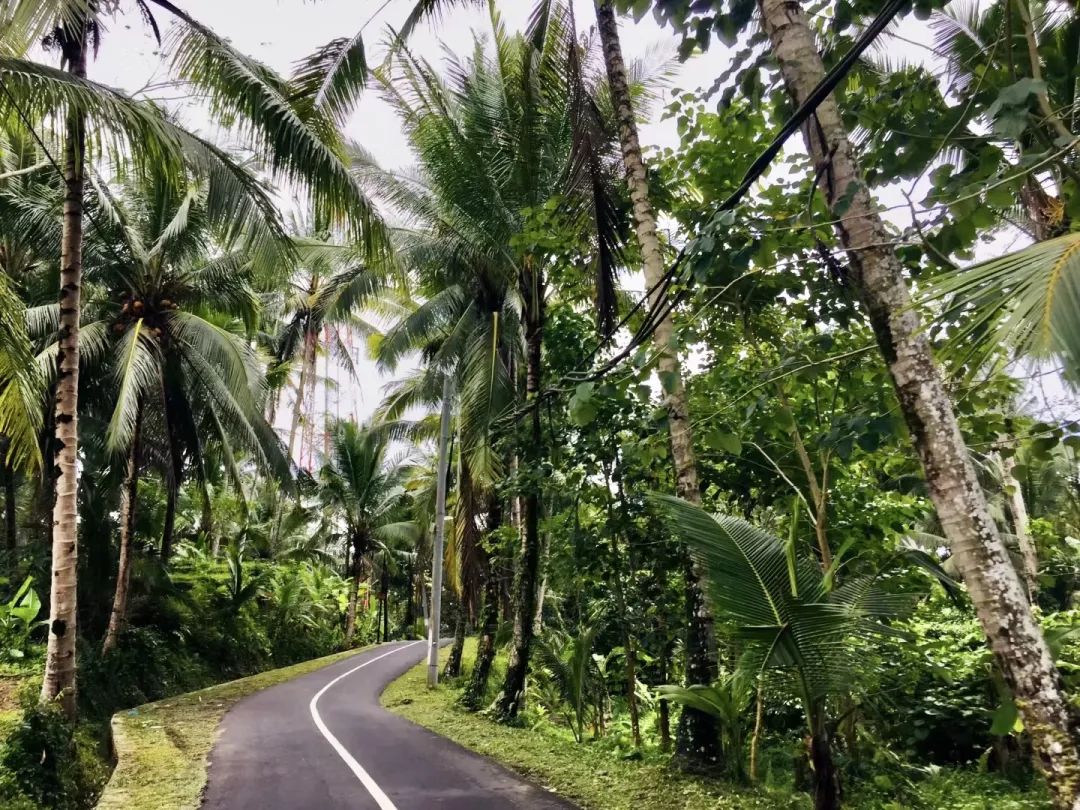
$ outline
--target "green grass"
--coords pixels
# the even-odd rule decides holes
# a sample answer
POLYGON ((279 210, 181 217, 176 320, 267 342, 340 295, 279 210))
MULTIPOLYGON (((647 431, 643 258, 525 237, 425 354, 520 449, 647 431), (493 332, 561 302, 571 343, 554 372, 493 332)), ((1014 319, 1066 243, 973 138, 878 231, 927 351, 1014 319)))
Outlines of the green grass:
MULTIPOLYGON (((751 791, 727 783, 688 776, 671 769, 660 755, 639 760, 625 759, 589 744, 579 744, 541 726, 536 728, 510 727, 495 723, 482 715, 466 712, 455 704, 459 691, 447 685, 435 690, 427 690, 424 664, 420 664, 389 686, 381 698, 384 706, 408 719, 500 763, 548 789, 577 802, 584 810, 748 810, 753 807, 774 810, 809 807, 808 797, 768 791, 751 791)), ((475 657, 476 639, 468 639, 463 658, 463 670, 468 672, 475 657)), ((500 672, 493 672, 492 681, 496 683, 500 672)))
POLYGON ((98 810, 194 810, 200 805, 207 778, 207 759, 222 717, 229 708, 243 697, 357 654, 359 649, 251 676, 120 712, 112 718, 112 729, 117 765, 97 805, 98 810))

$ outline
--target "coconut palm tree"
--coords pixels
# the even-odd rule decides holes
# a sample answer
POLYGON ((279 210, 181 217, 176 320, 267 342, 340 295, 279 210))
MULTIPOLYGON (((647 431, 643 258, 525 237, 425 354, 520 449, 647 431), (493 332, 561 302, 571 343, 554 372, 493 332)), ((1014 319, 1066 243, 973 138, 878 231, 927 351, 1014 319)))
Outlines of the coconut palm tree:
POLYGON ((351 644, 356 622, 357 596, 365 565, 371 566, 371 556, 379 547, 380 542, 387 543, 405 534, 411 535, 416 529, 410 522, 401 520, 401 509, 405 493, 404 483, 412 471, 408 459, 388 455, 388 440, 385 434, 358 426, 350 422, 337 422, 332 429, 330 458, 319 472, 319 497, 325 508, 332 511, 348 549, 350 589, 346 616, 345 643, 351 644))
MULTIPOLYGON (((145 429, 155 437, 153 457, 161 463, 166 484, 166 508, 160 559, 167 564, 172 548, 178 496, 188 460, 204 495, 204 521, 209 521, 210 509, 205 443, 210 437, 224 448, 224 459, 234 459, 234 448, 249 452, 259 465, 282 481, 290 480, 288 465, 275 436, 262 418, 263 383, 261 362, 244 339, 244 325, 255 322, 259 303, 248 281, 259 253, 251 251, 250 240, 242 238, 214 249, 214 233, 232 229, 230 213, 213 209, 220 201, 209 184, 193 179, 181 187, 159 175, 114 197, 105 186, 96 187, 96 212, 102 229, 91 238, 109 240, 114 249, 101 264, 87 267, 82 329, 102 345, 83 357, 82 371, 97 372, 101 362, 109 365, 111 374, 95 374, 95 380, 111 376, 116 386, 107 388, 106 451, 127 456, 120 522, 120 561, 112 617, 105 640, 106 652, 114 646, 125 617, 129 549, 136 505, 137 479, 145 429)), ((234 460, 227 471, 239 487, 239 473, 234 460)), ((55 351, 54 342, 41 353, 48 360, 55 351)))
MULTIPOLYGON (((87 79, 87 58, 103 37, 105 16, 116 11, 119 4, 87 0, 11 0, 0 7, 4 56, 0 57, 0 74, 5 88, 0 108, 32 129, 39 121, 60 123, 63 156, 58 162, 65 184, 60 283, 60 333, 55 421, 57 454, 54 515, 51 612, 42 701, 60 700, 66 714, 75 716, 75 664, 77 525, 78 386, 85 168, 111 149, 115 162, 145 167, 170 167, 177 173, 186 160, 233 182, 216 184, 220 194, 234 194, 247 178, 234 174, 220 149, 172 124, 159 110, 87 79), (41 40, 61 53, 61 70, 20 58, 41 40)), ((349 223, 373 250, 378 246, 382 225, 341 161, 341 144, 330 119, 292 92, 298 89, 247 57, 168 0, 133 0, 128 10, 143 17, 156 37, 160 28, 153 13, 164 11, 178 22, 172 65, 177 75, 197 89, 220 119, 232 122, 261 156, 271 174, 310 190, 312 206, 323 222, 349 223)), ((261 198, 265 212, 274 208, 266 195, 261 198)), ((312 66, 299 79, 311 81, 312 66)))
MULTIPOLYGON (((272 293, 279 323, 267 345, 274 357, 274 369, 286 370, 280 384, 283 388, 288 370, 299 360, 300 367, 289 430, 287 447, 292 457, 304 407, 313 408, 314 402, 305 402, 306 391, 315 389, 316 361, 320 350, 332 357, 354 383, 361 383, 344 332, 366 339, 377 333, 377 329, 362 316, 362 310, 369 309, 385 313, 398 313, 393 277, 384 264, 366 261, 361 247, 334 242, 329 233, 316 233, 301 223, 294 223, 297 268, 285 282, 285 295, 280 297, 280 279, 270 278, 272 293)), ((272 390, 269 402, 268 422, 275 421, 278 393, 272 390)))
MULTIPOLYGON (((481 479, 499 462, 489 439, 497 407, 511 389, 522 390, 526 417, 522 468, 539 469, 545 454, 538 406, 541 393, 543 338, 550 272, 561 257, 558 246, 530 236, 551 226, 542 219, 562 201, 560 227, 587 240, 597 270, 599 311, 610 312, 618 241, 617 227, 602 170, 610 165, 610 141, 599 143, 585 113, 596 105, 575 97, 565 79, 565 61, 581 47, 570 33, 565 14, 538 15, 525 36, 511 37, 493 14, 494 55, 478 43, 471 58, 452 62, 445 82, 430 65, 405 51, 396 59, 382 88, 391 104, 399 111, 420 165, 415 172, 388 179, 385 174, 375 179, 381 192, 414 215, 417 226, 410 236, 415 259, 421 267, 435 267, 436 293, 387 335, 384 356, 392 356, 434 326, 442 333, 432 347, 431 365, 437 374, 454 367, 460 369, 462 452, 474 477, 481 479), (498 346, 522 336, 503 353, 498 346)), ((523 495, 521 550, 515 592, 515 637, 498 713, 511 718, 520 708, 532 639, 541 548, 539 482, 533 479, 523 495)), ((430 392, 435 379, 429 378, 419 387, 430 392)))

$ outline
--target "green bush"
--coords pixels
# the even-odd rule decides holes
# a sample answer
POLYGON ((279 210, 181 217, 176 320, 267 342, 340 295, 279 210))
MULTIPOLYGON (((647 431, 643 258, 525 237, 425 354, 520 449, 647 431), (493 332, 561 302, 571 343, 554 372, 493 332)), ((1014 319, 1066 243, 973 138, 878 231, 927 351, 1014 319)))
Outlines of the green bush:
POLYGON ((23 719, 0 748, 0 798, 5 808, 22 808, 47 807, 56 810, 79 810, 90 807, 107 778, 109 770, 97 735, 92 728, 82 727, 75 729, 56 707, 34 705, 26 710, 23 719))
POLYGON ((880 707, 877 733, 887 742, 923 762, 962 764, 977 760, 991 745, 991 718, 1000 700, 992 676, 991 656, 977 622, 970 614, 950 605, 942 599, 922 603, 911 618, 899 625, 911 637, 894 648, 894 657, 884 668, 877 693, 880 707))
POLYGON ((221 679, 188 649, 176 635, 166 636, 153 628, 130 628, 124 631, 116 648, 103 657, 97 644, 86 644, 80 650, 79 693, 81 707, 86 716, 107 721, 115 711, 153 701, 175 694, 203 687, 221 679))

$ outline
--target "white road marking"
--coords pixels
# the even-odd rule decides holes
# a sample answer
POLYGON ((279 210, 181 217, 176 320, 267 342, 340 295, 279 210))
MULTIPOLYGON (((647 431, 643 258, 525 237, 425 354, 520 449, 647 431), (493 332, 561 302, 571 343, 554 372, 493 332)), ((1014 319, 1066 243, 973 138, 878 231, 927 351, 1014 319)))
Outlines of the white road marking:
POLYGON ((316 726, 324 737, 331 745, 342 760, 346 763, 375 801, 380 810, 398 810, 392 802, 369 774, 329 730, 319 714, 317 706, 318 700, 333 686, 345 678, 368 665, 423 642, 415 641, 368 660, 333 679, 322 688, 311 700, 309 706, 311 715, 316 726))

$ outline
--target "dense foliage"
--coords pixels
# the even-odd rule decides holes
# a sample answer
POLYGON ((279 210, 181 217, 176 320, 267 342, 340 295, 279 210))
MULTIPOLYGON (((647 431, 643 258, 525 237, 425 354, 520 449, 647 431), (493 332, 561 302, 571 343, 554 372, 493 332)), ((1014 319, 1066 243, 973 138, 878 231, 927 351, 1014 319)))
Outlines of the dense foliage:
POLYGON ((606 760, 675 768, 752 806, 1075 807, 1080 776, 1072 714, 1080 709, 1080 418, 1071 395, 1080 376, 1080 9, 1062 0, 892 3, 758 0, 596 0, 596 26, 572 3, 544 0, 517 33, 490 6, 491 30, 437 64, 409 50, 411 31, 455 3, 419 2, 377 70, 369 69, 361 36, 346 32, 280 76, 168 2, 9 1, 0 3, 0 468, 4 509, 0 599, 0 806, 16 808, 89 808, 108 773, 108 719, 122 708, 375 641, 423 636, 436 597, 452 644, 446 683, 460 709, 606 760), (170 81, 198 95, 219 132, 211 142, 156 105, 86 78, 115 21, 139 18, 159 38, 170 81), (726 48, 728 68, 695 87, 669 87, 670 66, 623 61, 617 30, 651 13, 690 61, 704 48, 726 48), (396 115, 416 165, 385 168, 345 134, 360 93, 379 93, 396 115), (756 173, 745 173, 830 69, 838 84, 756 173), (370 420, 339 419, 342 389, 375 392, 365 362, 392 379, 370 420), (639 143, 637 123, 662 118, 678 135, 663 149, 639 143), (444 528, 445 593, 433 596, 429 573, 444 528), (891 47, 915 36, 918 58, 895 59, 891 47))

